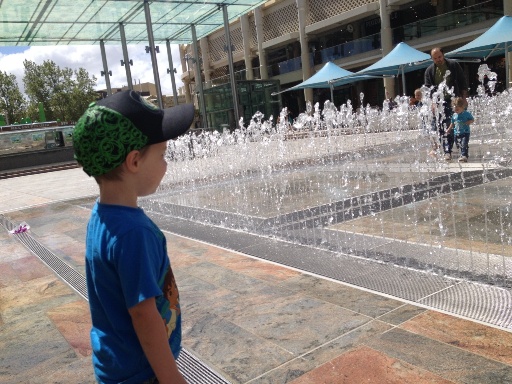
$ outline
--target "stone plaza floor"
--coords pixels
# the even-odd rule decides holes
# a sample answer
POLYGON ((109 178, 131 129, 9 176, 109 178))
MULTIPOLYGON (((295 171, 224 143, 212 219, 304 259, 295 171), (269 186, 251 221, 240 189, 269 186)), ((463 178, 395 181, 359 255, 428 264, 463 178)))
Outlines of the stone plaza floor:
MULTIPOLYGON (((170 256, 180 291, 184 324, 183 347, 230 383, 357 383, 512 383, 512 333, 505 329, 440 311, 405 300, 327 278, 195 239, 193 233, 183 236, 171 228, 166 231, 170 256)), ((68 284, 4 226, 0 227, 0 383, 94 383, 89 338, 90 320, 86 298, 68 284)), ((84 242, 86 225, 98 188, 80 169, 67 170, 0 180, 0 212, 4 223, 27 223, 30 227, 28 235, 47 252, 54 254, 81 277, 84 273, 84 242)), ((262 238, 261 243, 276 250, 288 248, 287 243, 262 238)), ((307 247, 297 247, 295 252, 315 252, 307 247)))

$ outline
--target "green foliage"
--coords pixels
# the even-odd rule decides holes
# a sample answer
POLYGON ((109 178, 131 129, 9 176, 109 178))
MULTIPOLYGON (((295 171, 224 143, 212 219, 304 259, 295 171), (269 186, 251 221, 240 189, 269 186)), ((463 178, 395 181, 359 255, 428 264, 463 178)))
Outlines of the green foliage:
POLYGON ((24 116, 28 116, 31 120, 35 122, 35 121, 40 122, 39 115, 39 111, 38 104, 30 103, 26 105, 28 106, 27 107, 24 116))
POLYGON ((76 121, 81 115, 88 105, 97 98, 97 94, 94 90, 97 80, 95 76, 89 77, 89 73, 83 68, 74 71, 69 68, 62 69, 50 60, 45 61, 40 66, 31 61, 24 60, 25 74, 23 79, 25 87, 25 91, 29 99, 31 107, 29 115, 33 117, 32 112, 39 102, 43 102, 47 120, 76 121))
POLYGON ((4 114, 8 124, 11 124, 21 119, 24 114, 25 106, 26 102, 17 84, 15 75, 10 75, 5 72, 0 71, 0 113, 4 114))

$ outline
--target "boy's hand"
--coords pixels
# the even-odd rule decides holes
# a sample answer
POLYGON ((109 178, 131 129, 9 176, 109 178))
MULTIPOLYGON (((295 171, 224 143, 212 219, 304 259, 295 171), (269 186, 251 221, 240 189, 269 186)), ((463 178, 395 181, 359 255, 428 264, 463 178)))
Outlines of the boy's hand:
POLYGON ((187 384, 179 371, 175 360, 169 345, 167 333, 164 323, 157 309, 154 297, 143 301, 128 310, 130 314, 135 331, 146 356, 160 384, 187 384))

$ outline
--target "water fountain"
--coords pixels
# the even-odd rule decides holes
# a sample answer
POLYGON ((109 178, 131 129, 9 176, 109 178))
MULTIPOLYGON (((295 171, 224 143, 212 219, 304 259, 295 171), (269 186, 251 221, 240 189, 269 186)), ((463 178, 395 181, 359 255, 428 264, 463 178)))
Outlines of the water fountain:
MULTIPOLYGON (((423 107, 410 109, 407 97, 397 97, 397 109, 380 111, 365 105, 361 94, 361 108, 355 110, 350 101, 338 108, 328 101, 321 110, 319 104, 307 107, 290 128, 285 119, 287 111, 283 110, 277 124, 257 113, 247 125, 242 122, 235 132, 212 132, 185 136, 171 144, 168 172, 158 193, 142 201, 145 209, 173 218, 231 231, 233 237, 249 234, 307 247, 315 252, 327 251, 345 261, 370 261, 377 265, 419 271, 429 280, 441 276, 505 289, 507 300, 512 282, 512 202, 510 162, 512 158, 512 92, 486 92, 482 84, 477 97, 469 99, 469 108, 477 120, 471 128, 470 161, 465 164, 444 161, 441 156, 429 157, 430 141, 427 127, 432 119, 430 109, 440 98, 424 89, 423 107)), ((360 285, 376 290, 368 280, 360 285)), ((488 69, 482 67, 481 73, 491 78, 488 69)))

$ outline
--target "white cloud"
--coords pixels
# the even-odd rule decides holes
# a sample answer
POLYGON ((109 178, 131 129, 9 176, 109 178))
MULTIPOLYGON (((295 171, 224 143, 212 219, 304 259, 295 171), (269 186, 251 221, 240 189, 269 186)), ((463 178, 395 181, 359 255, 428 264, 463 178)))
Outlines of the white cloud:
MULTIPOLYGON (((79 45, 77 46, 33 46, 20 53, 0 54, 0 70, 7 73, 16 75, 20 90, 24 90, 23 82, 24 70, 23 61, 27 59, 40 65, 46 60, 51 60, 61 68, 69 68, 73 69, 84 68, 90 76, 94 75, 97 79, 97 89, 106 89, 105 77, 100 75, 103 68, 100 46, 79 45)), ((155 82, 151 61, 151 55, 145 52, 145 46, 139 45, 128 45, 128 56, 134 63, 130 68, 133 83, 155 82)), ((110 83, 113 88, 121 87, 127 85, 127 81, 125 67, 119 62, 123 59, 122 46, 105 45, 105 50, 108 68, 112 73, 110 83)), ((172 95, 172 85, 170 75, 166 73, 169 66, 166 45, 159 45, 160 52, 157 56, 158 69, 162 93, 166 95, 172 95)), ((175 79, 177 88, 183 85, 180 78, 182 73, 178 45, 171 45, 173 64, 176 69, 175 79)))

